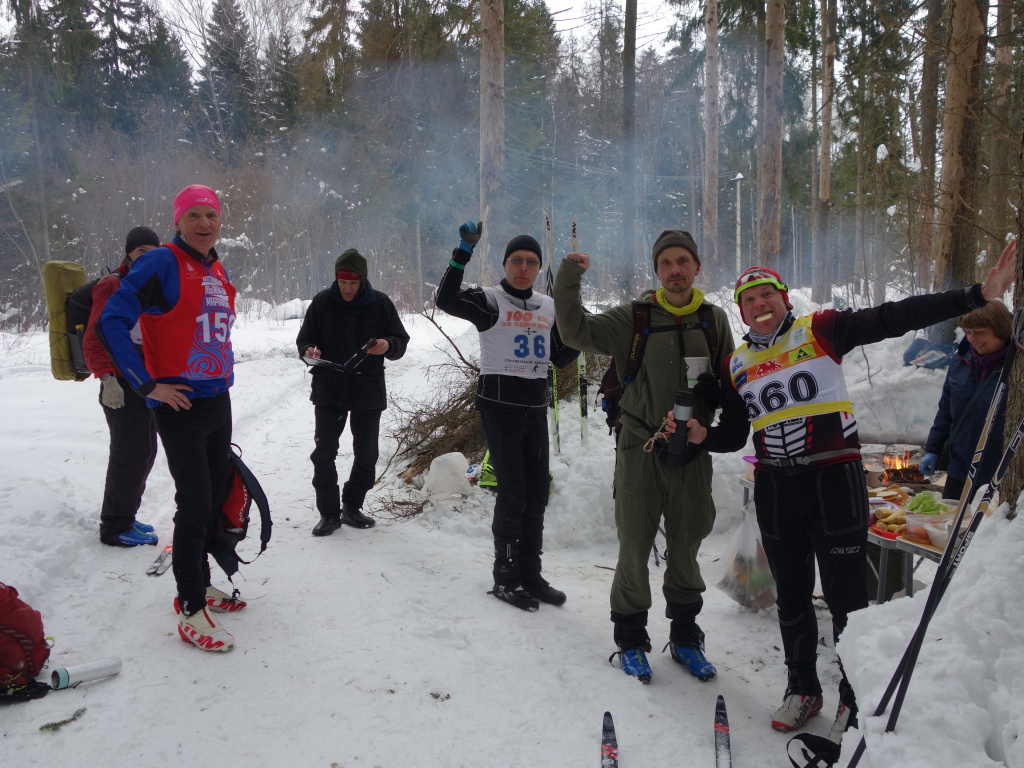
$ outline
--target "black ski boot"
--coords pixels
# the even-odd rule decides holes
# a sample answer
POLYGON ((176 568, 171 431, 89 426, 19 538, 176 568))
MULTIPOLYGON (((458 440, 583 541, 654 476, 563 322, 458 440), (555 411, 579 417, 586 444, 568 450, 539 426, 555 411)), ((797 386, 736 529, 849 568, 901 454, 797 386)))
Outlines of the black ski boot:
POLYGON ((351 506, 343 503, 341 513, 341 523, 347 524, 357 528, 364 529, 375 526, 375 519, 363 514, 360 509, 351 506))
POLYGON ((520 579, 520 568, 516 558, 517 552, 514 544, 507 543, 503 546, 496 545, 495 559, 492 573, 494 580, 494 588, 487 594, 492 594, 499 599, 523 610, 533 612, 539 609, 539 600, 523 588, 520 579))
POLYGON ((493 590, 487 594, 492 594, 499 599, 516 607, 529 612, 536 612, 539 608, 539 600, 520 586, 514 588, 495 584, 493 590))
POLYGON ((534 597, 540 601, 558 607, 562 606, 566 601, 566 594, 563 592, 554 588, 541 576, 536 576, 528 579, 524 577, 523 582, 523 587, 534 597))

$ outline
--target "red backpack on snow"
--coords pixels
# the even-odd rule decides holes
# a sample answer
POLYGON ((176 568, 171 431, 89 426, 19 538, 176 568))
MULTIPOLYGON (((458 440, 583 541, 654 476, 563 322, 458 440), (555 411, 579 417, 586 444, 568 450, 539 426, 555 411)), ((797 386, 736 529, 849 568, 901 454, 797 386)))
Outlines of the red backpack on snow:
POLYGON ((40 672, 50 655, 50 647, 45 638, 41 614, 21 600, 16 589, 0 582, 0 704, 6 700, 19 700, 39 697, 49 690, 48 686, 36 682, 33 678, 40 672))

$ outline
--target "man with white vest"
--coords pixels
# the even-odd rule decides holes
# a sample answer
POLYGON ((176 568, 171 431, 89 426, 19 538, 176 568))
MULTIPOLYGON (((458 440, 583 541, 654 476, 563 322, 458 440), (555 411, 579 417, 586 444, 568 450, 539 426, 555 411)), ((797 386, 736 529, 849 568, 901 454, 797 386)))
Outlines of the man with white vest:
POLYGON ((492 595, 528 612, 538 610, 540 601, 560 607, 567 599, 564 593, 551 587, 541 575, 541 562, 544 516, 550 485, 546 378, 549 362, 561 368, 576 359, 578 351, 563 345, 556 329, 553 300, 531 289, 543 265, 540 244, 531 236, 521 235, 508 242, 503 259, 505 275, 498 287, 461 289, 464 271, 481 236, 482 222, 466 222, 459 229, 461 239, 451 258, 436 295, 436 306, 449 314, 472 322, 480 334, 480 370, 476 400, 498 485, 492 525, 495 548, 492 595))

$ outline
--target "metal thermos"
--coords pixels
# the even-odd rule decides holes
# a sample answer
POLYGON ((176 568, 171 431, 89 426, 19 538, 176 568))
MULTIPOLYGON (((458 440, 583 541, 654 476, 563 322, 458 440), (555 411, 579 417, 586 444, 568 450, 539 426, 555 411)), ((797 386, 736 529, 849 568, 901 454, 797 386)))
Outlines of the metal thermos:
POLYGON ((118 674, 121 670, 121 660, 115 656, 97 661, 70 667, 57 669, 51 673, 51 686, 55 689, 63 689, 77 685, 78 683, 91 681, 118 674))
POLYGON ((669 452, 674 455, 681 456, 686 453, 688 441, 688 431, 686 424, 692 417, 692 411, 694 398, 692 392, 685 390, 677 390, 673 413, 676 424, 676 431, 672 435, 669 442, 669 452))

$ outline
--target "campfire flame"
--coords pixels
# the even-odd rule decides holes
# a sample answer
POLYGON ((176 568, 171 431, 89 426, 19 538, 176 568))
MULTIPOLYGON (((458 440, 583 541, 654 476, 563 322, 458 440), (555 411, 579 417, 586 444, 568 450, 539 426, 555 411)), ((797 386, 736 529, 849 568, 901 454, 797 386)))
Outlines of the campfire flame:
POLYGON ((910 451, 906 451, 901 455, 891 454, 883 455, 883 464, 886 470, 893 469, 903 469, 913 466, 910 458, 911 454, 910 451))
POLYGON ((918 465, 912 462, 910 450, 900 454, 885 454, 882 458, 885 469, 883 476, 883 482, 889 483, 894 482, 923 482, 924 478, 920 473, 918 465))

